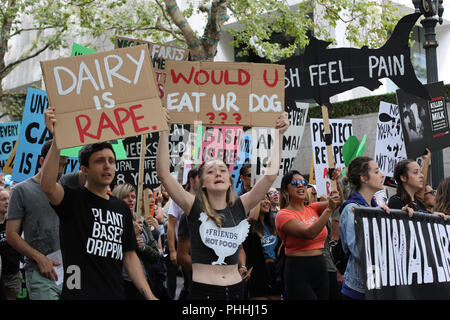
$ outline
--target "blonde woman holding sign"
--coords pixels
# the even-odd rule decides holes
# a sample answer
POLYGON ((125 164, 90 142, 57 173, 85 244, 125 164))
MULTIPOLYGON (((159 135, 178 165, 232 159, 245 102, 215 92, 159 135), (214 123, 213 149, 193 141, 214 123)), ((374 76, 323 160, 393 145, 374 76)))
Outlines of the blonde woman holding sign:
MULTIPOLYGON (((250 191, 238 198, 234 195, 232 179, 227 166, 222 160, 215 159, 204 162, 199 168, 199 188, 196 195, 187 192, 170 173, 168 139, 169 131, 160 132, 157 157, 157 172, 159 178, 171 197, 186 213, 190 234, 193 280, 190 297, 192 299, 209 299, 232 300, 244 299, 242 278, 238 270, 239 247, 248 234, 249 225, 246 219, 251 208, 255 207, 267 192, 277 177, 280 160, 283 135, 289 126, 288 113, 284 113, 277 118, 275 125, 279 132, 279 148, 274 148, 279 153, 271 158, 273 162, 268 169, 266 174, 258 181, 250 191)), ((168 123, 170 118, 165 110, 168 123)))

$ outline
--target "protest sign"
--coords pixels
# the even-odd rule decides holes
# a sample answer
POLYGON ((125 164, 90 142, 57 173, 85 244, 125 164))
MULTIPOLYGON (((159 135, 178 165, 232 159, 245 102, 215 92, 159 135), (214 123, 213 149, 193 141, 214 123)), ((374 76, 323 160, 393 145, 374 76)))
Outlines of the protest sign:
POLYGON ((412 94, 428 99, 429 95, 426 89, 416 77, 410 58, 409 35, 416 22, 422 14, 414 13, 403 17, 398 23, 389 39, 383 47, 375 49, 364 47, 360 49, 352 48, 338 48, 326 49, 331 43, 311 37, 303 55, 297 56, 277 62, 286 66, 285 82, 286 86, 286 96, 307 102, 315 102, 320 105, 331 106, 330 97, 357 87, 364 87, 373 91, 383 84, 378 79, 388 78, 394 82, 398 87, 412 94))
MULTIPOLYGON (((123 139, 123 143, 126 153, 126 159, 116 160, 116 173, 113 184, 129 183, 138 188, 138 184, 141 149, 141 136, 136 136, 123 139)), ((143 184, 143 188, 156 188, 160 183, 156 171, 156 157, 159 137, 159 133, 146 134, 146 140, 144 164, 143 184)), ((171 173, 179 163, 183 154, 187 148, 190 135, 190 127, 187 125, 171 125, 169 142, 170 162, 171 173)))
POLYGON ((410 159, 415 159, 425 154, 427 147, 431 152, 444 149, 450 145, 450 128, 445 96, 445 89, 442 81, 425 85, 431 97, 429 100, 422 99, 414 95, 409 94, 402 90, 397 90, 397 101, 399 108, 401 120, 401 126, 403 134, 407 157, 410 159))
MULTIPOLYGON (((236 162, 237 161, 238 151, 241 144, 241 138, 243 134, 243 128, 236 126, 202 126, 201 135, 202 139, 200 141, 198 159, 194 159, 196 164, 200 165, 204 162, 213 159, 222 159, 228 167, 231 174, 233 170, 236 162)), ((195 147, 197 150, 197 145, 195 147)))
POLYGON ((148 48, 144 46, 133 47, 42 62, 41 66, 50 104, 55 108, 57 123, 55 129, 57 145, 60 149, 92 143, 138 135, 168 129, 162 109, 149 57, 148 48))
POLYGON ((356 207, 354 211, 355 221, 354 225, 357 245, 366 286, 365 299, 398 300, 447 299, 450 295, 450 267, 449 236, 450 220, 445 220, 439 216, 416 212, 410 217, 405 212, 391 209, 389 215, 379 208, 356 207))
POLYGON ((316 184, 317 196, 325 195, 329 195, 331 191, 331 183, 328 170, 330 161, 335 162, 335 169, 345 169, 345 163, 343 157, 342 148, 349 137, 353 135, 352 120, 342 119, 329 119, 332 150, 333 155, 332 159, 327 159, 327 147, 325 141, 325 133, 323 120, 312 118, 310 122, 312 145, 312 151, 314 159, 314 168, 316 184))
MULTIPOLYGON (((291 169, 301 144, 309 107, 309 104, 298 102, 296 103, 297 108, 293 109, 288 113, 289 117, 290 126, 284 134, 282 152, 280 162, 280 169, 276 179, 272 187, 280 188, 282 177, 291 169)), ((264 175, 267 162, 269 159, 274 148, 272 144, 274 141, 274 129, 270 128, 255 128, 252 130, 253 140, 257 142, 252 146, 251 165, 252 163, 252 181, 257 181, 264 175)))
POLYGON ((384 176, 392 178, 394 175, 394 169, 396 164, 400 161, 407 158, 405 145, 403 139, 403 135, 401 127, 400 113, 398 105, 388 103, 381 101, 379 109, 378 118, 374 159, 377 163, 380 171, 384 176))
POLYGON ((116 37, 115 44, 115 48, 123 48, 140 45, 147 45, 150 53, 153 67, 154 71, 155 79, 158 85, 159 95, 160 99, 163 99, 164 95, 164 85, 166 78, 166 61, 168 60, 181 61, 188 60, 189 56, 189 50, 182 48, 169 45, 140 40, 132 39, 124 37, 116 37))
POLYGON ((13 149, 5 163, 2 169, 2 171, 3 173, 11 175, 13 169, 16 152, 17 150, 18 140, 18 138, 14 144, 14 145, 13 149))
POLYGON ((284 66, 272 64, 223 62, 189 62, 167 61, 166 66, 167 76, 165 86, 165 94, 164 104, 170 112, 171 123, 193 123, 199 121, 206 125, 273 126, 274 126, 276 119, 284 110, 284 66))
POLYGON ((0 123, 0 172, 1 172, 12 152, 14 148, 15 143, 17 140, 19 133, 20 125, 20 121, 4 123, 0 123))
MULTIPOLYGON (((47 129, 45 123, 44 112, 49 106, 46 93, 45 91, 32 88, 28 88, 19 136, 18 140, 17 149, 12 172, 12 181, 20 182, 35 175, 39 170, 41 166, 39 162, 39 158, 43 144, 48 140, 52 139, 52 135, 47 129)), ((69 173, 78 170, 79 164, 77 159, 69 159, 63 173, 69 173)))

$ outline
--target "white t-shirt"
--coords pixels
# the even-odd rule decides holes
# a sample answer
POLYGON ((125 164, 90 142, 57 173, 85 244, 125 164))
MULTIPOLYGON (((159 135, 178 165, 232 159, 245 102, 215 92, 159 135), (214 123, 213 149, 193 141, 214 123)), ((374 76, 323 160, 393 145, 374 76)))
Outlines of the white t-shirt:
POLYGON ((184 212, 175 202, 176 201, 171 201, 168 212, 169 215, 171 215, 177 219, 177 221, 175 227, 175 238, 178 239, 178 228, 180 219, 184 212))

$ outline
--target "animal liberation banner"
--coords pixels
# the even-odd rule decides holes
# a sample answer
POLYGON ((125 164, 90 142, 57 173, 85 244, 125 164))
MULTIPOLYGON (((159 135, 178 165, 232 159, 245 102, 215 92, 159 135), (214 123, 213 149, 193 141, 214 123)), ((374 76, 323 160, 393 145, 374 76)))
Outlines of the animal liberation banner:
POLYGON ((166 60, 181 61, 188 60, 189 56, 189 50, 165 44, 154 43, 146 41, 132 39, 124 37, 116 37, 115 48, 123 48, 141 45, 147 45, 151 56, 154 73, 156 81, 158 85, 159 95, 160 99, 164 99, 164 84, 166 80, 167 75, 165 70, 166 68, 166 60))
POLYGON ((41 66, 50 104, 55 107, 57 123, 55 128, 57 145, 61 149, 87 144, 149 133, 168 129, 162 109, 147 46, 138 46, 133 47, 42 62, 41 66))
POLYGON ((450 145, 450 128, 445 95, 445 88, 443 82, 438 82, 425 85, 430 95, 431 99, 425 100, 401 90, 397 90, 397 100, 400 110, 403 135, 405 143, 407 155, 409 159, 415 159, 425 154, 428 147, 431 152, 444 149, 450 145))
MULTIPOLYGON (((301 144, 309 107, 307 103, 296 102, 297 108, 291 110, 289 116, 290 126, 284 135, 283 140, 280 168, 277 178, 272 186, 278 188, 281 186, 281 179, 291 169, 301 144)), ((258 181, 265 173, 267 163, 271 156, 272 151, 274 148, 273 144, 274 140, 274 128, 252 128, 253 141, 257 141, 253 145, 251 158, 252 168, 252 181, 258 181)))
MULTIPOLYGON (((314 168, 317 194, 318 198, 322 195, 329 195, 331 191, 331 182, 328 171, 329 165, 327 161, 327 154, 325 140, 323 120, 312 118, 310 121, 312 146, 312 150, 314 161, 314 168)), ((344 119, 330 119, 329 121, 332 138, 332 146, 334 159, 330 160, 335 162, 335 169, 345 169, 345 163, 343 157, 342 148, 348 138, 353 135, 352 120, 344 119)))
POLYGON ((367 299, 400 300, 447 299, 450 297, 450 253, 449 249, 450 233, 450 220, 445 220, 439 216, 415 212, 411 219, 405 212, 398 210, 392 210, 388 215, 382 209, 357 207, 354 212, 356 241, 363 268, 365 278, 367 299))
MULTIPOLYGON (((139 172, 139 165, 141 150, 141 136, 136 136, 123 139, 123 143, 126 153, 126 159, 116 160, 116 173, 113 184, 118 184, 129 183, 136 187, 138 186, 139 172)), ((144 188, 155 188, 161 184, 157 176, 156 169, 156 158, 159 136, 158 132, 147 134, 146 141, 144 168, 144 188)), ((169 143, 170 161, 171 173, 180 162, 181 158, 188 147, 189 137, 189 125, 171 124, 169 143)))
MULTIPOLYGON (((49 106, 46 93, 45 91, 32 88, 28 88, 19 136, 17 148, 12 171, 12 180, 18 182, 23 181, 30 177, 34 176, 40 169, 39 157, 41 154, 41 148, 46 141, 52 139, 52 134, 46 129, 44 112, 49 106)), ((76 171, 79 167, 79 161, 75 158, 69 158, 63 173, 68 173, 76 171)))
POLYGON ((167 61, 166 66, 167 76, 165 86, 165 94, 164 104, 170 112, 171 123, 193 123, 200 120, 204 125, 218 125, 259 126, 273 127, 277 118, 284 110, 284 66, 273 64, 224 62, 191 62, 167 61))
POLYGON ((394 175, 394 169, 396 164, 400 161, 407 158, 405 146, 401 127, 401 123, 399 107, 397 105, 384 102, 381 101, 379 109, 376 136, 375 153, 374 158, 378 165, 380 172, 386 177, 392 178, 394 175))
POLYGON ((357 87, 364 87, 373 91, 383 84, 380 79, 389 78, 400 88, 425 99, 429 98, 428 92, 416 76, 410 58, 409 35, 416 22, 422 14, 414 13, 403 17, 397 24, 391 36, 383 47, 376 49, 360 48, 338 48, 326 49, 331 43, 311 37, 303 55, 289 58, 278 63, 286 66, 285 82, 287 105, 294 106, 293 100, 300 100, 306 102, 315 102, 321 105, 331 106, 330 97, 357 87))
POLYGON ((13 149, 14 145, 18 138, 20 126, 20 120, 15 122, 3 123, 0 124, 0 172, 1 172, 13 149))

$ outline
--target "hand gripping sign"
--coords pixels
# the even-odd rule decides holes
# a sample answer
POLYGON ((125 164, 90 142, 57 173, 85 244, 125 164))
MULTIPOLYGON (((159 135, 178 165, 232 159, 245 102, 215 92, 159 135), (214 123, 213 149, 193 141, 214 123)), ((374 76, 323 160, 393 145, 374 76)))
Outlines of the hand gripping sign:
POLYGON ((70 147, 164 130, 168 130, 154 77, 147 46, 138 46, 127 48, 42 62, 41 66, 48 96, 49 104, 55 108, 57 123, 55 128, 56 132, 56 143, 60 149, 70 147))

